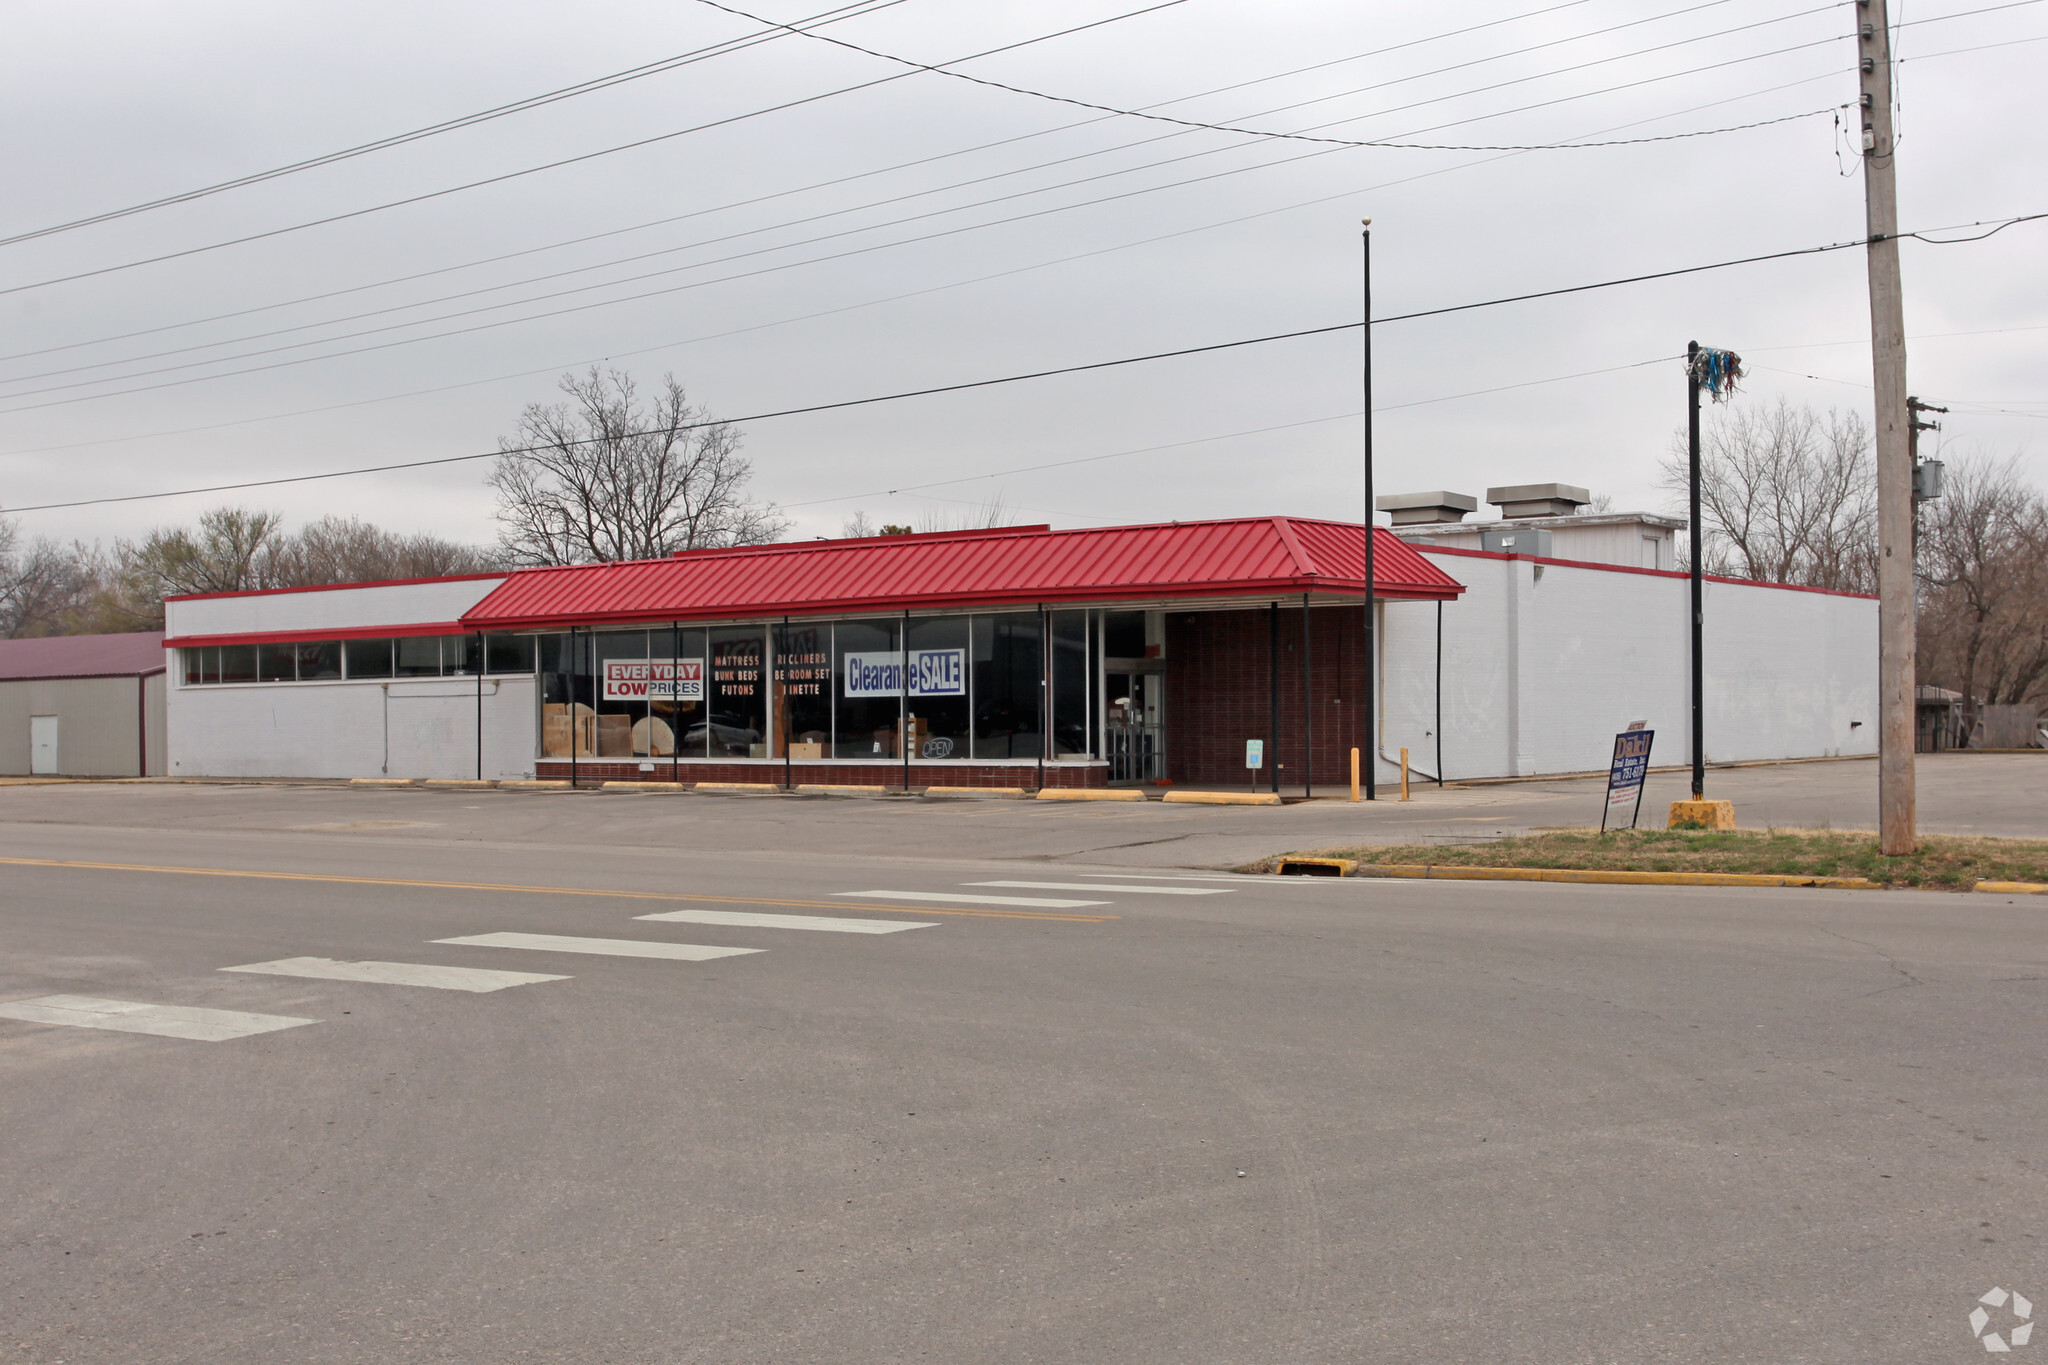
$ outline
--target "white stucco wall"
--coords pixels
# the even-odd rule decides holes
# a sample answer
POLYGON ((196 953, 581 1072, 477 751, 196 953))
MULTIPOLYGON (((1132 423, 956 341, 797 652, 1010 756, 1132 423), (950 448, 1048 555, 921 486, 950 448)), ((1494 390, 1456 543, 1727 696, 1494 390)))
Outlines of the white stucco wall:
POLYGON ((454 622, 505 580, 501 577, 322 589, 166 601, 166 630, 168 637, 295 632, 307 639, 319 639, 320 632, 369 626, 399 626, 454 622))
MULTIPOLYGON (((1462 599, 1444 605, 1443 745, 1446 778, 1592 771, 1608 766, 1614 734, 1639 719, 1657 732, 1654 764, 1684 763, 1690 752, 1688 585, 1683 577, 1537 564, 1527 560, 1435 554, 1432 561, 1468 586, 1462 599)), ((1704 598, 1706 753, 1711 762, 1866 754, 1877 751, 1877 611, 1873 600, 1758 585, 1708 582, 1704 598)), ((1383 618, 1384 749, 1390 756, 1406 744, 1418 769, 1434 770, 1435 606, 1389 602, 1383 618)))
MULTIPOLYGON (((177 776, 474 778, 477 774, 478 687, 474 678, 183 686, 173 682, 167 701, 170 774, 177 776)), ((537 702, 531 676, 485 678, 482 698, 483 776, 490 779, 532 777, 537 743, 537 702)))

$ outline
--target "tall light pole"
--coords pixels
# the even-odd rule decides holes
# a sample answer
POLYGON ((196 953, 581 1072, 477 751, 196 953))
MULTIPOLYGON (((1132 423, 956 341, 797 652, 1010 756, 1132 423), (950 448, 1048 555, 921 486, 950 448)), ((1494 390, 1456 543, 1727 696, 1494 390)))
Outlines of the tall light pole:
POLYGON ((1868 287, 1870 300, 1874 386, 1879 537, 1880 851, 1888 856, 1911 853, 1917 845, 1914 764, 1916 659, 1913 539, 1913 478, 1896 202, 1892 67, 1886 0, 1858 0, 1862 162, 1866 189, 1868 287))
POLYGON ((1370 218, 1362 220, 1361 246, 1362 276, 1363 361, 1362 374, 1364 506, 1364 690, 1367 750, 1364 768, 1364 799, 1376 800, 1376 772, 1380 739, 1376 723, 1375 583, 1373 421, 1370 218))

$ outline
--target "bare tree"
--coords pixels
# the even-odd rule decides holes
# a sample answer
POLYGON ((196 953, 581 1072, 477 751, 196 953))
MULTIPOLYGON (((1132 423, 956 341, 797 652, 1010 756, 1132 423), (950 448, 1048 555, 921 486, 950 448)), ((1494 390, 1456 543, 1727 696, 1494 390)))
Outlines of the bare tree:
POLYGON ((13 638, 70 634, 91 611, 94 597, 101 583, 99 557, 82 545, 64 546, 44 537, 23 546, 15 523, 0 521, 0 637, 13 638))
POLYGON ((593 368, 585 377, 564 376, 559 387, 572 401, 551 406, 531 405, 522 413, 515 438, 500 438, 501 453, 488 481, 498 494, 502 550, 514 563, 557 564, 659 557, 684 549, 763 543, 779 539, 789 526, 774 506, 744 496, 752 466, 739 454, 740 432, 688 403, 682 384, 666 375, 660 393, 644 405, 630 375, 593 368))
POLYGON ((1923 507, 1917 561, 1921 588, 1918 624, 1921 681, 1950 687, 1964 694, 1966 705, 2039 703, 2048 699, 2048 502, 2020 476, 2015 458, 1996 462, 1981 455, 1948 461, 1945 496, 1923 507))
MULTIPOLYGON (((1708 571, 1757 580, 1850 591, 1871 591, 1876 575, 1875 473, 1869 430, 1859 413, 1793 408, 1782 399, 1771 408, 1734 407, 1703 430, 1701 467, 1702 563, 1708 571)), ((1686 497, 1689 479, 1685 435, 1680 432, 1659 469, 1659 485, 1680 500, 1686 497)))
POLYGON ((920 514, 917 520, 917 531, 924 533, 964 530, 994 529, 1017 524, 1019 513, 1007 505, 1005 495, 999 491, 989 502, 963 505, 951 511, 929 510, 920 514))
POLYGON ((117 589, 137 629, 162 629, 164 597, 173 595, 232 592, 292 585, 284 569, 289 546, 280 513, 225 507, 204 512, 196 529, 156 528, 138 544, 119 543, 115 549, 117 589))
POLYGON ((354 517, 328 516, 309 524, 282 544, 276 556, 275 576, 289 587, 443 576, 489 571, 500 566, 498 554, 425 534, 403 535, 385 530, 354 517))

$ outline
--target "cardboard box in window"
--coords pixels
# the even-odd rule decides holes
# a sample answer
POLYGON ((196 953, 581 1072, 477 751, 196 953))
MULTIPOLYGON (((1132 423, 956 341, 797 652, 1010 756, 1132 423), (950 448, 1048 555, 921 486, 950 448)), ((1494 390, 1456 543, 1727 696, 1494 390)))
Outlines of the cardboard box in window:
POLYGON ((632 732, 633 718, 623 714, 601 714, 596 717, 597 756, 601 758, 631 758, 634 754, 632 732))
POLYGON ((794 741, 788 745, 788 757, 792 760, 821 760, 824 756, 824 744, 817 742, 794 741))
POLYGON ((542 729, 542 756, 549 758, 566 758, 570 756, 572 722, 576 728, 576 757, 588 757, 594 754, 596 747, 595 716, 588 707, 578 703, 573 721, 567 704, 547 704, 543 706, 542 729))

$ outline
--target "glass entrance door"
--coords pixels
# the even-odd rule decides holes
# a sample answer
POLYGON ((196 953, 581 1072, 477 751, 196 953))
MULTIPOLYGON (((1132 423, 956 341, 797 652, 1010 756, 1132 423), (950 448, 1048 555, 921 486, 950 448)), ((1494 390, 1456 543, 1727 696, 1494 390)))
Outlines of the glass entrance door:
POLYGON ((1109 780, 1113 783, 1156 782, 1165 776, 1165 759, 1163 739, 1163 673, 1109 673, 1107 677, 1105 725, 1109 780))

